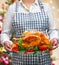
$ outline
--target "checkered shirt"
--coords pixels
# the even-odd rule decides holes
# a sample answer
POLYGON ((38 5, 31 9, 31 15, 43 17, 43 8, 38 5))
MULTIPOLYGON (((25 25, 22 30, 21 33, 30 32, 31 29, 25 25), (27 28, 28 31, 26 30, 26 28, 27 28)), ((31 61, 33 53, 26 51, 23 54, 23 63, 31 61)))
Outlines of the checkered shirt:
MULTIPOLYGON (((47 15, 45 11, 44 12, 44 8, 40 9, 43 10, 41 12, 33 13, 26 13, 28 14, 24 13, 19 13, 17 10, 18 6, 16 3, 16 10, 15 8, 16 11, 14 15, 12 26, 13 26, 15 37, 16 35, 16 38, 21 36, 24 31, 37 30, 39 30, 45 33, 45 30, 48 29, 49 29, 49 25, 48 22, 49 20, 47 15)), ((17 53, 13 53, 12 58, 12 64, 15 65, 51 65, 51 61, 49 51, 48 53, 44 52, 44 53, 34 55, 32 54, 27 54, 17 53)), ((41 6, 40 3, 39 5, 41 6)))

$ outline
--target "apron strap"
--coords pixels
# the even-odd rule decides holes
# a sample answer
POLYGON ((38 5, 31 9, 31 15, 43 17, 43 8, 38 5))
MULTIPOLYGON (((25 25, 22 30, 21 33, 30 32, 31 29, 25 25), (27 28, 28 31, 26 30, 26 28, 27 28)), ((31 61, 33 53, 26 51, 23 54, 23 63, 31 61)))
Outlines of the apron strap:
POLYGON ((16 2, 15 8, 15 12, 17 12, 18 8, 18 2, 16 2))
MULTIPOLYGON (((48 14, 45 12, 43 2, 42 4, 41 0, 38 0, 38 1, 42 14, 43 16, 43 14, 47 16, 48 18, 48 14)), ((49 31, 49 26, 48 29, 45 30, 49 31)), ((48 19, 49 21, 49 18, 48 19)))
POLYGON ((38 0, 39 5, 42 11, 43 8, 44 11, 44 7, 41 1, 42 0, 38 0))

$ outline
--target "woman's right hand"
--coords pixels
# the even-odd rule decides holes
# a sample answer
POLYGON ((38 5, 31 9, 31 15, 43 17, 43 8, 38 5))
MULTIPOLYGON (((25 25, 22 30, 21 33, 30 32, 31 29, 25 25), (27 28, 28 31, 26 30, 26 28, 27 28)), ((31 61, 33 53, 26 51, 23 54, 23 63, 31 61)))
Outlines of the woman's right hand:
POLYGON ((4 47, 7 51, 11 52, 11 45, 9 41, 5 41, 4 43, 4 47))

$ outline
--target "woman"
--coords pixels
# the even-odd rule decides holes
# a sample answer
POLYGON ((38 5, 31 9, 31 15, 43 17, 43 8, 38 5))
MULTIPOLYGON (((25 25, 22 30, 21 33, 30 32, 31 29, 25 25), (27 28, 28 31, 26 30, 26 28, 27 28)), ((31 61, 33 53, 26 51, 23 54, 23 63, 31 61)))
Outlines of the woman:
MULTIPOLYGON (((11 43, 10 39, 12 35, 11 34, 13 30, 14 32, 14 34, 16 38, 20 37, 24 31, 39 30, 43 32, 44 33, 46 33, 46 29, 49 29, 47 30, 51 29, 55 29, 55 27, 55 26, 51 10, 49 6, 49 5, 46 4, 41 2, 40 0, 20 0, 19 2, 15 3, 10 6, 4 22, 4 25, 1 37, 2 41, 3 44, 4 42, 4 46, 7 51, 11 51, 11 43)), ((25 54, 14 52, 12 56, 12 64, 15 65, 51 65, 51 61, 50 54, 49 52, 43 52, 40 54, 35 55, 31 54, 25 54)), ((53 31, 52 31, 50 35, 50 39, 53 41, 51 42, 55 41, 54 38, 57 40, 57 34, 56 30, 55 30, 53 31)))

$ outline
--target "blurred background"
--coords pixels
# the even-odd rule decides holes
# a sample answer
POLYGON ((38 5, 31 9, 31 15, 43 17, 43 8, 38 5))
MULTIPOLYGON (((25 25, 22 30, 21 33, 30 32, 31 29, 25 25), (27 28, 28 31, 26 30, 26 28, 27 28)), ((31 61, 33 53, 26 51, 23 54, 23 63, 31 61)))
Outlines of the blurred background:
MULTIPOLYGON (((17 2, 19 0, 0 0, 0 35, 2 30, 4 18, 6 12, 7 12, 9 5, 13 3, 13 2, 17 2)), ((57 29, 59 29, 59 0, 42 0, 42 1, 47 3, 51 6, 53 13, 56 25, 57 29)), ((52 60, 53 65, 59 65, 59 47, 53 51, 53 55, 51 55, 53 62, 52 60)), ((3 56, 5 55, 7 57, 8 63, 11 62, 9 58, 11 57, 6 53, 3 53, 2 55, 0 55, 0 59, 1 57, 3 54, 3 56)), ((0 47, 0 52, 1 52, 5 51, 3 47, 1 45, 0 47)), ((0 64, 1 65, 6 65, 2 63, 3 64, 0 64)), ((4 57, 5 58, 6 61, 6 58, 4 57)), ((1 62, 1 59, 0 60, 1 62)), ((10 63, 10 65, 11 65, 11 64, 10 63)))
POLYGON ((41 1, 49 3, 53 11, 54 16, 57 28, 59 29, 59 0, 43 0, 41 1))

